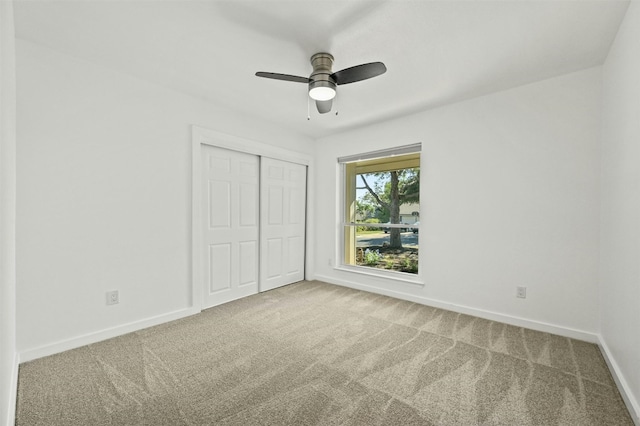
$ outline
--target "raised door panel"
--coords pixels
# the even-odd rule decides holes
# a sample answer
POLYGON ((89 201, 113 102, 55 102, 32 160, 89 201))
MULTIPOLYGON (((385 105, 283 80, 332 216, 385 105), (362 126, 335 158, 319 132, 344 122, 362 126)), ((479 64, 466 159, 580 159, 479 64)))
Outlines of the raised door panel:
POLYGON ((287 254, 288 252, 286 267, 287 265, 286 273, 289 275, 294 275, 303 272, 304 260, 304 239, 300 236, 292 236, 287 239, 287 254))
POLYGON ((231 228, 231 186, 230 182, 214 180, 210 179, 208 182, 209 189, 207 202, 208 206, 209 228, 231 228))
POLYGON ((231 244, 227 243, 220 244, 209 244, 208 257, 209 264, 207 277, 208 283, 208 291, 210 295, 212 295, 221 291, 228 291, 231 287, 231 261, 232 257, 231 252, 231 244))
POLYGON ((259 254, 257 241, 244 241, 239 243, 239 258, 243 260, 242 265, 239 271, 239 286, 257 285, 259 277, 258 270, 258 256, 259 254))
POLYGON ((282 275, 282 271, 283 249, 282 238, 272 238, 267 241, 266 251, 264 255, 266 267, 266 278, 271 279, 279 277, 282 275))

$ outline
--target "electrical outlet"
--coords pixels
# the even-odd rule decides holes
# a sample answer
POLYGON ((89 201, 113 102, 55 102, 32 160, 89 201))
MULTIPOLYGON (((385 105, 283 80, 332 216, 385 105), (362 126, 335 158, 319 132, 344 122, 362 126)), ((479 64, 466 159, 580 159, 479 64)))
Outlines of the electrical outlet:
POLYGON ((115 291, 108 291, 106 294, 106 303, 107 305, 111 305, 118 304, 119 302, 119 294, 117 290, 113 290, 115 291))
POLYGON ((526 298, 526 287, 522 286, 518 286, 516 292, 516 297, 521 298, 526 298))

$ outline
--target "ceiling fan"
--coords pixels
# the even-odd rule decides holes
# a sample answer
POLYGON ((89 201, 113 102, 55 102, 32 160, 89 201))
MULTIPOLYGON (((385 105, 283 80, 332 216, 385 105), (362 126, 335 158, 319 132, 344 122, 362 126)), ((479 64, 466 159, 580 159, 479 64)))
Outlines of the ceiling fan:
POLYGON ((318 112, 322 114, 327 113, 331 110, 332 104, 332 99, 336 96, 336 86, 357 82, 368 79, 382 74, 386 72, 386 66, 381 62, 375 62, 363 64, 344 69, 336 72, 332 72, 332 67, 334 59, 331 54, 321 52, 313 55, 310 60, 313 67, 313 71, 309 77, 303 77, 285 74, 265 72, 256 72, 256 76, 261 77, 308 84, 308 88, 309 96, 315 101, 318 112))

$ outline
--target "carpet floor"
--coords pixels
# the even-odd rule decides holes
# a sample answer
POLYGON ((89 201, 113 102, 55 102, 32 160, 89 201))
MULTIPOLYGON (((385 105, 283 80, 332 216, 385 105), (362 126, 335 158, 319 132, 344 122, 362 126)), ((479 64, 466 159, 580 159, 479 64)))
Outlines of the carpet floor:
POLYGON ((16 425, 83 425, 442 425, 633 425, 597 345, 320 282, 300 282, 203 311, 203 313, 20 365, 16 425))

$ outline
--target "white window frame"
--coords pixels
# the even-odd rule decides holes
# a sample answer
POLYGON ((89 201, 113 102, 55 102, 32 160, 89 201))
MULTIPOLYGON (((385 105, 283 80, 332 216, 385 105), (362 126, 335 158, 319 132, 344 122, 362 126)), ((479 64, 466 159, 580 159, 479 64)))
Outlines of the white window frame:
MULTIPOLYGON (((423 286, 424 263, 420 260, 417 274, 395 271, 350 264, 346 262, 346 238, 345 231, 348 227, 363 226, 379 228, 383 224, 370 224, 346 221, 346 208, 347 188, 346 181, 349 177, 347 173, 347 164, 356 162, 416 153, 420 154, 420 166, 422 166, 421 142, 416 144, 408 145, 338 158, 340 189, 340 199, 338 216, 339 229, 337 234, 338 248, 338 253, 335 269, 354 273, 399 281, 416 285, 423 286)), ((384 227, 393 228, 413 228, 415 227, 401 224, 384 224, 384 227)), ((422 212, 422 196, 419 204, 422 212)))

